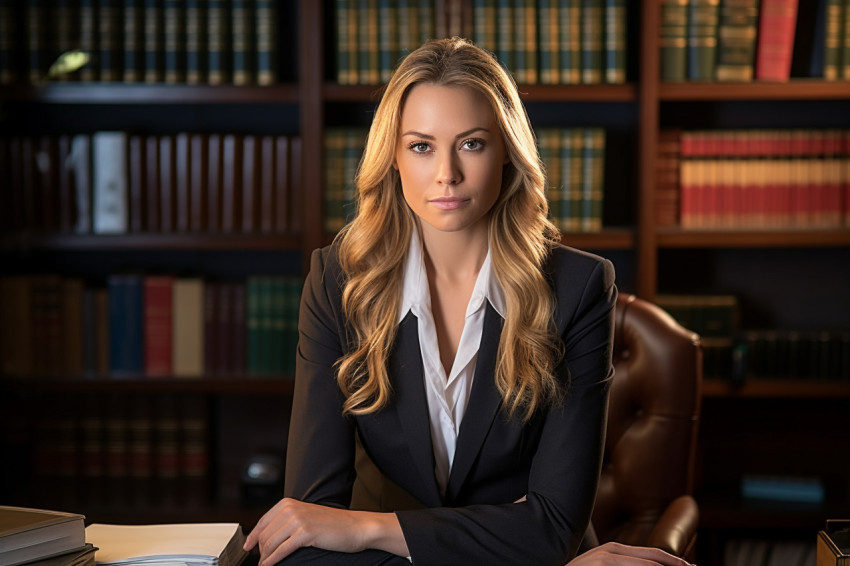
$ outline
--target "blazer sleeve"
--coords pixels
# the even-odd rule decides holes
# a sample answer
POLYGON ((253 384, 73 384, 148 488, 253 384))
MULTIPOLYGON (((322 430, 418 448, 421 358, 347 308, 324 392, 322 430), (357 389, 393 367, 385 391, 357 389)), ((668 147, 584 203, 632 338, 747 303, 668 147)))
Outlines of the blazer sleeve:
POLYGON ((584 281, 577 281, 578 273, 556 274, 555 288, 558 304, 556 319, 565 349, 565 357, 558 371, 570 384, 564 402, 548 412, 529 473, 527 500, 521 503, 401 511, 397 514, 415 565, 480 563, 487 564, 510 564, 563 565, 575 555, 589 522, 596 491, 601 464, 607 412, 607 395, 613 370, 611 363, 613 332, 613 311, 616 300, 613 265, 597 258, 595 266, 584 270, 584 281))
MULTIPOLYGON (((287 450, 284 495, 304 501, 341 508, 349 507, 354 477, 354 423, 342 415, 343 400, 335 379, 334 364, 342 354, 344 336, 339 313, 339 285, 335 280, 340 271, 331 264, 333 255, 326 250, 313 251, 310 270, 303 290, 299 315, 299 339, 296 363, 296 378, 287 450)), ((281 565, 363 566, 410 565, 408 559, 374 549, 351 554, 303 547, 282 561, 281 565)))

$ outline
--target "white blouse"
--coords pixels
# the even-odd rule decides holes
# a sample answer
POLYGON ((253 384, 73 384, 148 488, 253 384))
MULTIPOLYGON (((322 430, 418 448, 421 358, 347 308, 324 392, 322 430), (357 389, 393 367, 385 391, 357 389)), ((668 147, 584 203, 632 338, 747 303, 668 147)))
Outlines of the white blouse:
POLYGON ((399 322, 410 312, 417 318, 426 394, 430 420, 432 445, 435 461, 435 476, 441 495, 445 495, 454 456, 457 438, 469 398, 483 329, 486 300, 504 318, 504 296, 492 272, 489 250, 480 270, 466 311, 464 326, 456 355, 448 377, 441 362, 435 326, 432 313, 429 286, 424 261, 424 252, 418 231, 414 230, 405 267, 403 292, 399 322))

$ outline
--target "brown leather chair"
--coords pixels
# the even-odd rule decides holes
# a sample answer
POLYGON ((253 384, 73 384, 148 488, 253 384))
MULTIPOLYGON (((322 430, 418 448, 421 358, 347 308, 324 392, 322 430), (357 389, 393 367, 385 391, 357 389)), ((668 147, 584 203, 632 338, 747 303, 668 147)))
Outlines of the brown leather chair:
POLYGON ((614 350, 615 375, 611 387, 607 434, 601 478, 592 520, 599 542, 615 541, 626 544, 658 547, 678 556, 693 558, 698 520, 698 507, 692 495, 697 434, 701 399, 702 365, 699 336, 683 328, 658 306, 626 294, 617 299, 614 350))

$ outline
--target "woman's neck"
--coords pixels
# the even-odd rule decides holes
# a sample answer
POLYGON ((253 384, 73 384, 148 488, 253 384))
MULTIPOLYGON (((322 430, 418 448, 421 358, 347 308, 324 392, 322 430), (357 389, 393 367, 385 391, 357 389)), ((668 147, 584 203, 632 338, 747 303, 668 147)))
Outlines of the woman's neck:
POLYGON ((470 277, 475 278, 486 257, 489 245, 487 227, 486 223, 482 223, 481 228, 454 232, 442 232, 423 225, 420 233, 422 237, 425 260, 430 275, 449 280, 464 280, 470 277))

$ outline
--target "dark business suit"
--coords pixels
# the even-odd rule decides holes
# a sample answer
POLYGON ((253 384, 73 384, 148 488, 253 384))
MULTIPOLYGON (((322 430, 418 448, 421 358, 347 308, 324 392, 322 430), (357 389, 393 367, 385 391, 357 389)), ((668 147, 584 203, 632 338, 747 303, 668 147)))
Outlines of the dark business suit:
MULTIPOLYGON (((416 318, 408 312, 401 322, 388 365, 394 395, 382 411, 363 417, 342 417, 342 398, 334 378, 333 365, 346 348, 345 328, 341 310, 341 272, 334 247, 315 251, 302 298, 296 380, 286 471, 286 497, 349 508, 354 481, 355 432, 369 457, 384 476, 422 504, 419 510, 395 510, 415 565, 433 564, 564 564, 576 551, 589 521, 600 467, 606 418, 615 299, 614 272, 609 261, 566 247, 555 248, 545 268, 556 297, 555 323, 566 353, 557 373, 570 385, 563 403, 523 424, 520 416, 507 419, 500 409, 501 398, 492 380, 503 318, 488 304, 470 399, 461 426, 445 498, 441 497, 436 483, 416 318), (527 502, 514 502, 527 494, 527 502)), ((291 563, 332 564, 408 564, 407 560, 376 551, 350 555, 303 548, 291 557, 291 563)))

